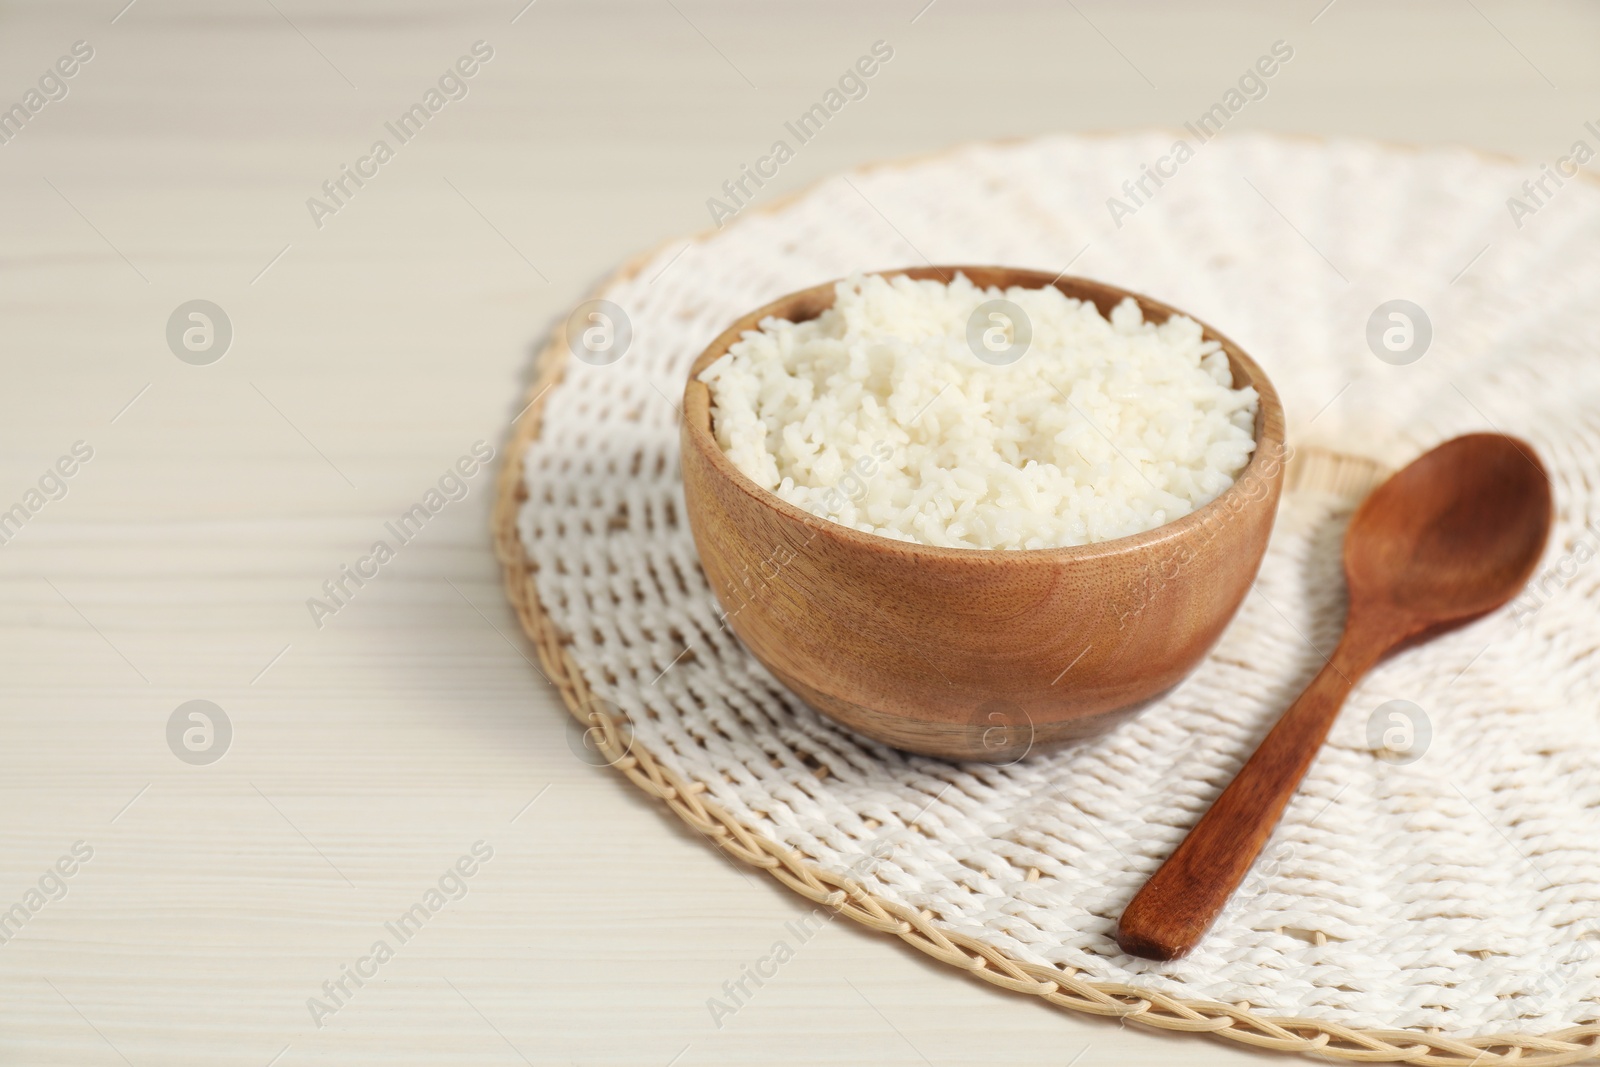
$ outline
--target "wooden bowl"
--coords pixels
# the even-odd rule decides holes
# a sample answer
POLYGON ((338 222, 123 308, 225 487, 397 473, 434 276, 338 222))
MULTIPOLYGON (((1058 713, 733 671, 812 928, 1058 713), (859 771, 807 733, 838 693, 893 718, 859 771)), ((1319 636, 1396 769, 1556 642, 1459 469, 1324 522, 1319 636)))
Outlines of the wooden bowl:
MULTIPOLYGON (((989 550, 925 546, 859 532, 799 509, 754 483, 723 454, 712 433, 709 389, 697 377, 745 333, 770 316, 796 322, 815 318, 834 302, 834 282, 786 296, 735 321, 694 362, 684 394, 681 455, 688 517, 705 573, 736 636, 779 680, 812 707, 867 736, 911 752, 956 759, 1013 762, 1031 749, 1101 732, 1184 679, 1214 644, 1251 586, 1266 547, 1285 472, 1285 423, 1279 398, 1261 368, 1227 338, 1202 324, 1206 338, 1219 342, 1231 363, 1235 387, 1250 384, 1259 393, 1255 452, 1233 485, 1208 505, 1146 533, 1082 546, 1036 550, 989 550)), ((932 267, 882 273, 948 281, 959 270, 979 286, 1039 288, 1053 284, 1067 296, 1093 302, 1104 316, 1128 295, 1139 303, 1147 320, 1160 323, 1177 311, 1165 304, 1101 283, 1026 270, 991 267, 932 267)))

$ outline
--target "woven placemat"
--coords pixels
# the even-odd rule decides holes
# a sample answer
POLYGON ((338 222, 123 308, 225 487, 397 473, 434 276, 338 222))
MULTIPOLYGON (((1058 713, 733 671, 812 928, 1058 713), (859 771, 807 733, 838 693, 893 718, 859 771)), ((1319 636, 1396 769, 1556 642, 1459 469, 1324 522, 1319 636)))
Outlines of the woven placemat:
POLYGON ((501 477, 494 530, 510 596, 551 680, 609 762, 715 844, 807 897, 992 983, 1067 1008, 1271 1048, 1353 1060, 1448 1065, 1573 1063, 1600 1049, 1600 627, 1596 615, 1600 467, 1600 327, 1591 311, 1600 292, 1600 190, 1573 179, 1514 220, 1506 202, 1539 167, 1461 152, 1245 136, 1205 144, 1130 215, 1105 202, 1173 149, 1172 133, 989 144, 848 174, 632 261, 595 292, 626 320, 608 359, 572 359, 565 323, 544 350, 501 477), (685 524, 677 466, 677 404, 688 363, 730 320, 778 295, 851 272, 926 262, 993 262, 1084 274, 1173 302, 1230 334, 1268 370, 1284 399, 1297 460, 1257 586, 1213 653, 1186 683, 1109 736, 1003 767, 946 763, 887 750, 815 714, 779 686, 722 626, 685 524), (1344 610, 1338 552, 1345 519, 1382 473, 1454 434, 1490 427, 1528 438, 1550 466, 1559 510, 1551 548, 1530 593, 1489 618, 1383 664, 1361 684, 1247 884, 1191 958, 1162 965, 1122 955, 1109 935, 1123 906, 1225 784, 1335 642, 1344 610), (1384 348, 1388 301, 1408 299, 1428 317, 1427 342, 1384 348))

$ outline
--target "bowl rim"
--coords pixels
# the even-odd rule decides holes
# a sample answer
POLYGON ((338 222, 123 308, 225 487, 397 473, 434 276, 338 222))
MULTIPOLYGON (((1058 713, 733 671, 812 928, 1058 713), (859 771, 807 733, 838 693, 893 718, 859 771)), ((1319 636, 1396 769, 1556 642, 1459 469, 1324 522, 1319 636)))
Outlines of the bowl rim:
MULTIPOLYGON (((1258 481, 1280 485, 1289 456, 1284 413, 1277 393, 1266 373, 1240 346, 1199 318, 1154 298, 1101 281, 1039 270, 991 265, 932 265, 862 272, 862 276, 898 277, 949 282, 959 272, 981 287, 997 283, 980 283, 974 275, 1005 275, 1004 286, 1037 289, 1053 286, 1072 299, 1094 302, 1104 316, 1109 310, 1102 302, 1116 303, 1133 297, 1149 320, 1161 322, 1176 314, 1195 320, 1206 340, 1218 342, 1229 358, 1236 384, 1242 378, 1257 391, 1258 403, 1254 433, 1256 445, 1247 464, 1221 494, 1199 508, 1152 529, 1113 539, 1080 545, 1027 549, 934 546, 861 531, 801 509, 755 482, 722 451, 713 434, 709 386, 698 376, 745 334, 782 309, 823 300, 817 313, 832 306, 833 292, 843 277, 785 294, 740 317, 707 345, 690 367, 683 393, 683 435, 724 479, 758 503, 814 532, 862 549, 930 560, 999 565, 1007 561, 1078 562, 1135 552, 1184 538, 1229 515, 1228 502, 1243 495, 1245 485, 1258 481), (1277 462, 1277 470, 1264 474, 1268 462, 1277 462)), ((814 315, 790 321, 809 321, 814 315)))

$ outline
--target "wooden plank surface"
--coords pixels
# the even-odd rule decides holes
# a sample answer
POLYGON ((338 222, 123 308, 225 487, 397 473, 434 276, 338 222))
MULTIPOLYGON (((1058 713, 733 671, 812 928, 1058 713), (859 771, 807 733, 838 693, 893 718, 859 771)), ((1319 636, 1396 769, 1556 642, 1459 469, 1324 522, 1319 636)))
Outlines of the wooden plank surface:
POLYGON ((691 1064, 1264 1062, 1260 1053, 1060 1013, 951 973, 874 934, 828 922, 748 1005, 716 1025, 706 1003, 809 909, 763 877, 735 870, 618 778, 575 757, 572 730, 528 662, 487 544, 488 472, 318 628, 305 605, 478 440, 500 448, 540 336, 608 268, 639 249, 710 223, 704 201, 879 38, 896 53, 859 101, 761 191, 768 199, 842 167, 984 137, 1181 123, 1214 99, 1275 38, 1295 42, 1297 63, 1241 125, 1472 145, 1553 160, 1600 107, 1590 49, 1600 12, 1589 4, 1226 4, 1201 13, 1178 4, 731 4, 706 0, 503 3, 100 0, 6 5, 0 15, 0 106, 18 102, 81 40, 93 51, 0 149, 0 512, 45 483, 36 513, 0 548, 0 907, 32 913, 0 946, 0 1062, 23 1064, 691 1064), (494 51, 435 116, 318 226, 305 203, 480 40, 494 51), (205 366, 176 359, 165 334, 174 309, 199 298, 223 308, 234 334, 224 358, 205 366), (189 700, 214 701, 232 724, 227 755, 208 766, 182 762, 167 743, 169 717, 189 700), (452 898, 402 944, 386 928, 444 878, 452 898), (307 1004, 358 964, 372 974, 329 1014, 307 1004), (58 483, 46 473, 81 440, 93 456, 58 483), (459 881, 446 873, 480 841, 494 854, 459 881), (394 958, 362 964, 385 938, 394 958))

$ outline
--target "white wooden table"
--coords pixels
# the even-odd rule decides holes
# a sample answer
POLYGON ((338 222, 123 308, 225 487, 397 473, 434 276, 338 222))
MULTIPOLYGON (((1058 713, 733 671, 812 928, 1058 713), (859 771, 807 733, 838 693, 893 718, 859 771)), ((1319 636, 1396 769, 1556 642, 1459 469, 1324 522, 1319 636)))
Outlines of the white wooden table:
POLYGON ((567 718, 533 670, 502 594, 486 531, 492 473, 485 472, 318 627, 305 606, 480 439, 500 449, 539 337, 608 268, 638 249, 709 223, 705 201, 879 38, 896 54, 857 101, 759 194, 768 199, 839 168, 977 138, 1181 123, 1209 105, 1276 38, 1293 42, 1298 58, 1238 125, 1468 144, 1552 160, 1600 109, 1600 80, 1590 60, 1600 9, 1580 3, 1375 5, 1364 0, 1219 7, 937 3, 746 5, 696 0, 589 5, 553 0, 482 3, 101 0, 8 5, 0 20, 0 106, 41 101, 0 148, 0 511, 21 504, 0 548, 0 910, 0 1006, 0 1063, 89 1065, 968 1063, 1246 1062, 1268 1059, 1218 1041, 1174 1037, 1065 1014, 950 973, 880 936, 829 922, 737 1017, 715 1027, 705 1002, 808 909, 764 877, 735 870, 616 776, 574 757, 567 718), (494 52, 388 161, 362 163, 374 140, 480 39, 494 52), (168 718, 191 699, 223 708, 233 734, 220 761, 187 763, 168 746, 168 718), (227 352, 175 356, 165 333, 175 308, 211 300, 232 324, 227 352), (461 892, 404 941, 387 929, 481 841, 493 857, 445 888, 461 892), (369 173, 318 226, 306 204, 345 164, 369 173), (94 53, 67 78, 45 77, 79 40, 94 53), (46 473, 79 442, 93 454, 59 482, 46 473))

